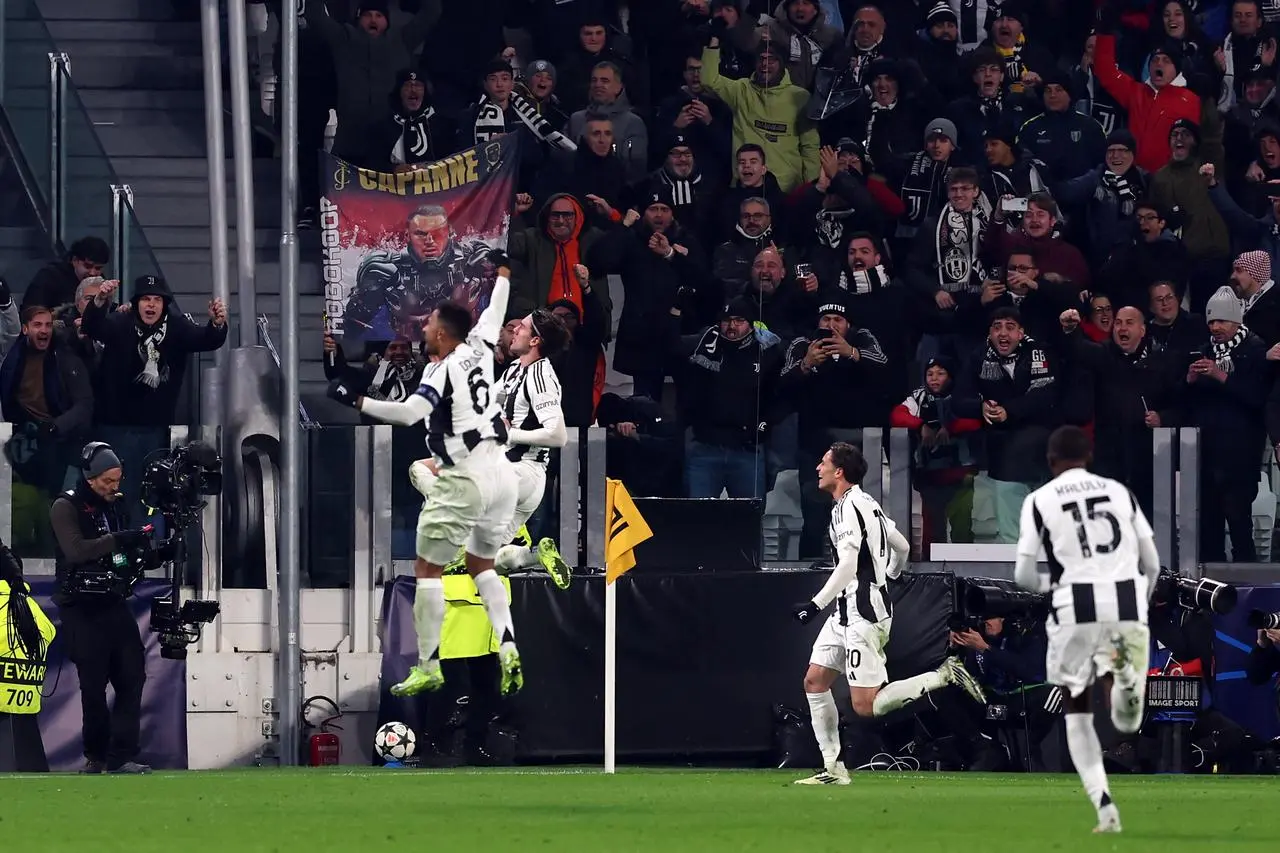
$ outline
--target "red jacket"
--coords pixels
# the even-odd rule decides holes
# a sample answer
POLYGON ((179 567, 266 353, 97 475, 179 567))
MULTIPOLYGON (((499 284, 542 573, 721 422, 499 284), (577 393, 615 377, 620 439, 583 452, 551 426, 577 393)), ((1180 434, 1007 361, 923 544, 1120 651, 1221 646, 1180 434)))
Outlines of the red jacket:
POLYGON ((1183 85, 1170 84, 1158 91, 1149 84, 1139 82, 1119 70, 1116 63, 1115 40, 1114 35, 1098 35, 1095 48, 1094 74, 1105 89, 1128 113, 1128 126, 1137 141, 1136 163, 1141 167, 1153 173, 1165 165, 1170 159, 1169 136, 1173 123, 1181 118, 1200 125, 1200 98, 1183 85))

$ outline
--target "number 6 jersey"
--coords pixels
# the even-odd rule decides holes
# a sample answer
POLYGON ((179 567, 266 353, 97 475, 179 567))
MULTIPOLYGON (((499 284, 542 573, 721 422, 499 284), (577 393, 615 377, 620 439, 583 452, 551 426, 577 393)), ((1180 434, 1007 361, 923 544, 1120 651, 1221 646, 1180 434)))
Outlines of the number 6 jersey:
POLYGON ((416 394, 423 397, 432 407, 427 423, 427 446, 439 465, 446 467, 461 464, 483 442, 503 443, 506 439, 499 403, 494 388, 494 355, 508 301, 509 283, 501 276, 495 283, 491 300, 465 341, 441 361, 428 364, 423 373, 416 394))
POLYGON ((1042 545, 1048 565, 1053 617, 1059 624, 1084 624, 1096 622, 1147 621, 1148 580, 1154 565, 1144 574, 1142 552, 1155 554, 1153 531, 1129 489, 1117 481, 1093 474, 1083 468, 1071 468, 1030 494, 1023 503, 1018 548, 1019 563, 1035 560, 1042 545))

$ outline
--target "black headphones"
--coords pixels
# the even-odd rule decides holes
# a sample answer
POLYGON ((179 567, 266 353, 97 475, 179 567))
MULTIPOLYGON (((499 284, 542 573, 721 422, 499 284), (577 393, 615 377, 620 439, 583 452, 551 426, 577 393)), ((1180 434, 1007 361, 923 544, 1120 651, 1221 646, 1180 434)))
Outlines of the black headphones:
POLYGON ((80 466, 83 471, 88 472, 95 457, 99 454, 104 451, 114 452, 110 445, 104 442, 96 441, 88 444, 82 449, 80 466))

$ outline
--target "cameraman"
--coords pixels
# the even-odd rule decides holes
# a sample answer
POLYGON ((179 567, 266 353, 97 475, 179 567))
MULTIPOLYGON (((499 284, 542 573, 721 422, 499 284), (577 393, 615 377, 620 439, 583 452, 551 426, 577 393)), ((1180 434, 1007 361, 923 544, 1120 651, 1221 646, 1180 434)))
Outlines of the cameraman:
POLYGON ((95 579, 111 578, 114 568, 129 565, 127 553, 144 545, 151 534, 143 530, 124 530, 119 488, 122 475, 121 461, 107 443, 94 442, 84 447, 80 460, 83 477, 72 490, 63 493, 51 504, 50 519, 55 539, 57 589, 53 598, 60 610, 68 656, 78 670, 82 704, 85 763, 82 773, 149 773, 151 768, 134 760, 139 748, 141 696, 145 679, 144 649, 135 620, 125 599, 131 592, 129 585, 93 583, 95 579), (115 690, 114 712, 108 709, 106 696, 108 682, 115 690))
POLYGON ((1030 757, 1052 728, 1064 706, 1061 691, 1045 682, 1045 656, 1046 640, 1043 622, 1006 621, 1004 617, 988 617, 976 626, 950 631, 950 644, 962 657, 966 669, 977 678, 987 693, 989 703, 980 706, 962 692, 947 690, 931 694, 931 703, 938 713, 922 720, 926 730, 941 737, 945 734, 955 735, 968 770, 995 771, 1007 769, 1007 755, 994 736, 998 728, 1014 728, 1027 731, 1030 757), (934 732, 931 725, 939 726, 941 730, 934 732))

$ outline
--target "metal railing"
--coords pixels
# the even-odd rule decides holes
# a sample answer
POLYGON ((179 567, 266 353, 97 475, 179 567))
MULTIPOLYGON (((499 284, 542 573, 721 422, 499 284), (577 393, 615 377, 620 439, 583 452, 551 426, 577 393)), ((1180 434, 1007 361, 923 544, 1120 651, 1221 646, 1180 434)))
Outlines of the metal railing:
POLYGON ((0 91, 16 152, 31 183, 27 190, 55 253, 79 238, 90 235, 104 237, 112 249, 112 269, 105 275, 120 279, 126 299, 134 275, 160 275, 159 265, 134 213, 132 188, 117 176, 75 83, 73 57, 58 48, 33 0, 4 0, 0 48, 0 91), (34 73, 36 56, 45 58, 44 73, 34 73))

